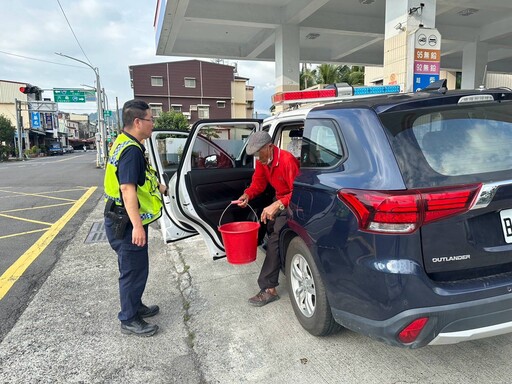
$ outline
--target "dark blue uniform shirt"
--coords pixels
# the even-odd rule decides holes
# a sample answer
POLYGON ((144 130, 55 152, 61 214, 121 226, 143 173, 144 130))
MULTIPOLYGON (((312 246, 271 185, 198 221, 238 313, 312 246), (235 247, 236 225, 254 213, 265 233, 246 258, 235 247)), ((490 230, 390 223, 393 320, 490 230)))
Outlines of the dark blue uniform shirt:
POLYGON ((146 161, 143 154, 145 150, 144 146, 128 133, 123 133, 141 145, 142 151, 137 147, 132 145, 127 147, 123 152, 120 158, 117 171, 118 175, 119 184, 135 184, 141 186, 145 184, 145 177, 146 161))

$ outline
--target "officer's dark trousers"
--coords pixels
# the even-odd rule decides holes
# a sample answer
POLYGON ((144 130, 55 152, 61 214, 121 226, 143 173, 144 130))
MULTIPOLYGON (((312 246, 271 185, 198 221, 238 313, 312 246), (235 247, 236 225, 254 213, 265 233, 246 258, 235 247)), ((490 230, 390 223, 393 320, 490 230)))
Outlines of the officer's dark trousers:
POLYGON ((266 255, 258 280, 258 284, 261 290, 269 288, 273 288, 279 285, 278 280, 281 267, 281 260, 279 250, 279 235, 287 220, 286 210, 279 213, 274 220, 267 221, 267 233, 268 237, 266 255))
MULTIPOLYGON (((129 322, 133 320, 137 317, 137 311, 141 307, 142 303, 141 299, 146 285, 149 270, 148 251, 148 244, 142 247, 132 244, 132 225, 128 224, 122 240, 115 239, 112 229, 112 220, 105 217, 105 228, 108 240, 112 248, 118 254, 119 280, 119 286, 121 310, 118 315, 118 319, 122 322, 129 322)), ((148 226, 145 224, 146 238, 148 240, 148 226)))

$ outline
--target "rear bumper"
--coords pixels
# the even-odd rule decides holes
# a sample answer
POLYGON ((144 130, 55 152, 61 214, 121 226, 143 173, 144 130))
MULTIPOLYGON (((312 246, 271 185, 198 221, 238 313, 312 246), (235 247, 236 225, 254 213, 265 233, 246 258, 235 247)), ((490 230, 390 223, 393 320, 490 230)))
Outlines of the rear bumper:
POLYGON ((441 345, 458 343, 459 342, 473 340, 500 335, 512 332, 512 320, 511 322, 503 323, 485 327, 483 327, 461 331, 449 332, 442 332, 434 339, 428 345, 441 345))
POLYGON ((418 308, 405 311, 385 320, 377 321, 360 317, 346 312, 331 308, 335 320, 343 326, 347 328, 392 345, 410 348, 417 348, 427 345, 439 345, 450 344, 499 335, 512 332, 512 293, 494 297, 466 302, 433 307, 418 308), (413 321, 421 317, 427 317, 430 319, 414 343, 404 344, 399 341, 397 336, 401 330, 413 321))

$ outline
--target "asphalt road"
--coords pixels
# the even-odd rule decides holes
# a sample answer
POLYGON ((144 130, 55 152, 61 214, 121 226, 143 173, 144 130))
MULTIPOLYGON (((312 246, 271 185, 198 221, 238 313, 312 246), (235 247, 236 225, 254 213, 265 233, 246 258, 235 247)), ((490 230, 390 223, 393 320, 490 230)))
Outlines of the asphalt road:
POLYGON ((95 205, 102 192, 103 170, 95 167, 95 151, 69 153, 63 156, 43 157, 22 161, 12 161, 0 163, 0 277, 0 341, 11 328, 46 278, 68 243, 75 235, 78 223, 84 220, 95 205))

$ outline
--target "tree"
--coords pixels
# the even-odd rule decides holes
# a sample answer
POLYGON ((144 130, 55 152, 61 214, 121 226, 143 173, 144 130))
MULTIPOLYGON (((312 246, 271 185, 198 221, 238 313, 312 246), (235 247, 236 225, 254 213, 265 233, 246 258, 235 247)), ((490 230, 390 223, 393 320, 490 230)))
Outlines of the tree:
POLYGON ((187 118, 180 112, 172 110, 168 112, 164 112, 155 120, 154 127, 158 129, 167 130, 174 130, 189 131, 189 124, 187 118))
POLYGON ((341 81, 347 83, 351 85, 364 85, 364 67, 360 66, 355 66, 349 67, 345 65, 340 71, 341 75, 341 81))
POLYGON ((312 69, 308 68, 308 63, 303 63, 302 68, 300 74, 300 89, 305 89, 312 86, 316 84, 316 69, 312 69))
POLYGON ((358 72, 351 72, 349 76, 348 83, 353 86, 358 85, 364 85, 364 72, 356 71, 358 72))
POLYGON ((200 134, 204 136, 209 140, 211 141, 212 138, 220 138, 220 137, 215 127, 207 126, 209 127, 203 128, 201 129, 200 134))
POLYGON ((337 83, 341 81, 340 71, 341 67, 336 65, 330 64, 322 64, 317 67, 316 73, 317 75, 317 83, 322 84, 330 84, 337 83))
POLYGON ((0 115, 0 142, 12 143, 14 139, 15 133, 15 128, 14 126, 8 118, 4 115, 0 115))
POLYGON ((14 139, 15 132, 15 128, 9 119, 5 115, 0 115, 0 156, 1 160, 7 160, 11 151, 12 144, 14 139), (5 142, 5 145, 1 144, 5 142))
POLYGON ((342 82, 349 83, 349 76, 351 72, 351 68, 349 66, 345 65, 339 67, 340 77, 340 81, 342 82))
POLYGON ((347 65, 321 64, 314 69, 309 68, 307 63, 304 63, 301 68, 300 75, 300 89, 305 89, 316 84, 331 84, 343 82, 352 85, 360 85, 364 84, 364 66, 354 66, 350 67, 347 65))

